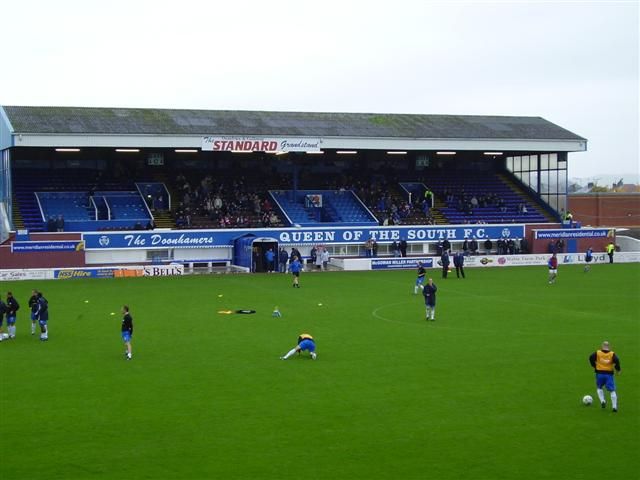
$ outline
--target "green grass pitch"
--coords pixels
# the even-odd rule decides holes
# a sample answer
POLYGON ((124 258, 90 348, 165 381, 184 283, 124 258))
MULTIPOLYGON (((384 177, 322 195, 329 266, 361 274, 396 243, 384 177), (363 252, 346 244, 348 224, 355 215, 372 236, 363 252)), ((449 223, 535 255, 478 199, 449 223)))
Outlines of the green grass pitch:
POLYGON ((594 265, 588 274, 579 266, 561 266, 557 284, 548 286, 545 267, 467 269, 467 280, 441 279, 438 271, 430 271, 439 289, 435 323, 425 322, 423 297, 413 295, 414 271, 303 273, 300 290, 292 288, 290 275, 223 275, 157 278, 2 283, 3 294, 11 288, 21 303, 17 339, 0 343, 0 479, 290 479, 590 479, 600 475, 619 480, 638 478, 640 442, 640 265, 594 265), (606 338, 621 358, 622 374, 616 378, 621 411, 602 410, 598 404, 588 357, 606 338), (27 302, 32 287, 41 289, 50 302, 50 341, 45 343, 30 335, 27 302), (125 362, 120 337, 120 305, 129 303, 135 324, 133 361, 125 362), (279 357, 295 345, 298 333, 309 332, 317 339, 317 362, 305 355, 282 362, 279 357), (217 310, 256 309, 256 315, 220 315, 217 310), (580 404, 583 394, 593 395, 597 404, 587 408, 580 404), (279 305, 283 318, 271 317, 273 306, 279 305))

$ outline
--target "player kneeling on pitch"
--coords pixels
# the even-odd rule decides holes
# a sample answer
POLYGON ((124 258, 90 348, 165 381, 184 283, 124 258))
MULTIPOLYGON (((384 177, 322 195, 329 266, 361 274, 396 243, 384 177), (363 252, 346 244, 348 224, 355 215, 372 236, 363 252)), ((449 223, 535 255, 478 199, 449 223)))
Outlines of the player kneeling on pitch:
POLYGON ((290 350, 287 354, 280 358, 284 360, 288 359, 296 353, 300 354, 304 350, 310 351, 309 352, 311 359, 316 360, 317 356, 315 352, 316 346, 313 338, 310 334, 302 333, 298 338, 298 345, 294 348, 290 350))

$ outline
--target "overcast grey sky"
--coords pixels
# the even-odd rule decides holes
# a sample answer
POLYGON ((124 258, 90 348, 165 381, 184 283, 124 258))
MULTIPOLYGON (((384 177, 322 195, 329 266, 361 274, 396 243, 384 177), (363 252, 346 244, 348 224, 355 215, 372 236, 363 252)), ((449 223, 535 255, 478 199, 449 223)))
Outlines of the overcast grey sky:
POLYGON ((323 0, 319 1, 172 1, 112 0, 108 2, 59 0, 51 1, 22 0, 2 3, 2 35, 5 61, 0 69, 0 105, 37 105, 368 112, 511 115, 541 116, 589 139, 589 152, 570 154, 570 176, 590 177, 604 174, 638 173, 639 169, 639 1, 549 2, 435 2, 400 0, 374 1, 323 0))

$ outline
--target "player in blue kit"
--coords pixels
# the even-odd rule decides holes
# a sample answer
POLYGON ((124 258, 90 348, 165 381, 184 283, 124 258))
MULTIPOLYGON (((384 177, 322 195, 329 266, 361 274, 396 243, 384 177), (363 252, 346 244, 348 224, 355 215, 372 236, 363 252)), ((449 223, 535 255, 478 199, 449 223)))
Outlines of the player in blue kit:
POLYGON ((305 333, 301 333, 298 338, 298 345, 292 349, 286 354, 279 359, 286 360, 296 353, 300 353, 305 350, 309 352, 311 359, 315 360, 317 357, 315 350, 316 349, 315 342, 312 336, 305 333))
POLYGON ((426 320, 435 321, 436 294, 437 288, 430 277, 427 284, 423 288, 423 295, 425 300, 426 312, 426 320))
POLYGON ((28 305, 31 311, 30 315, 32 324, 31 325, 31 335, 34 335, 36 330, 36 325, 38 320, 37 316, 38 306, 38 292, 35 288, 32 292, 32 295, 28 301, 28 305))
POLYGON ((585 273, 589 271, 590 269, 590 263, 592 262, 593 258, 593 250, 591 246, 586 250, 585 256, 585 260, 586 264, 585 263, 584 271, 585 273))
POLYGON ((125 357, 128 361, 132 359, 132 351, 131 340, 133 332, 133 320, 129 312, 129 308, 126 304, 122 308, 122 312, 123 316, 121 328, 121 335, 125 345, 126 349, 125 353, 125 357))
POLYGON ((48 306, 48 302, 41 292, 37 292, 37 303, 38 307, 36 313, 36 317, 40 326, 41 331, 40 338, 41 341, 48 341, 48 321, 49 317, 48 306))
POLYGON ((604 391, 605 387, 610 393, 612 405, 612 411, 615 413, 618 409, 618 400, 614 378, 614 374, 620 374, 621 370, 620 361, 619 357, 610 348, 609 341, 604 341, 600 349, 592 353, 589 358, 589 362, 595 371, 596 379, 597 394, 603 409, 606 408, 606 401, 604 391))
POLYGON ((4 340, 4 339, 8 338, 8 334, 3 333, 3 325, 5 313, 8 311, 6 304, 3 302, 1 298, 0 299, 0 341, 4 340))
POLYGON ((16 328, 17 312, 20 307, 20 305, 12 294, 12 292, 7 292, 6 306, 7 310, 6 314, 7 326, 8 334, 10 339, 15 338, 16 332, 16 328))
POLYGON ((299 281, 299 277, 303 267, 300 261, 297 256, 294 256, 292 261, 290 262, 289 269, 293 276, 293 288, 300 288, 299 281))
POLYGON ((415 282, 414 291, 414 295, 416 295, 418 291, 422 286, 424 282, 426 272, 422 262, 418 262, 417 277, 415 282))

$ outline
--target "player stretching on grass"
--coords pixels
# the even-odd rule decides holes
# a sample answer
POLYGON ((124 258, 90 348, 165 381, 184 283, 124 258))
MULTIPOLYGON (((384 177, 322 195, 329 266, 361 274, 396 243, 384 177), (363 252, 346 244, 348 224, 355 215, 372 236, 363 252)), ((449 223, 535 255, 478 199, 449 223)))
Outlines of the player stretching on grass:
POLYGON ((589 362, 594 369, 596 374, 596 378, 597 394, 603 409, 607 407, 603 387, 605 387, 610 393, 613 413, 617 412, 617 395, 615 390, 614 371, 619 374, 621 370, 619 357, 610 349, 609 341, 604 341, 600 349, 590 355, 589 362))
POLYGON ((549 279, 548 283, 551 284, 555 283, 555 282, 557 275, 558 262, 556 253, 553 253, 552 257, 548 260, 549 277, 547 278, 549 279))
POLYGON ((422 262, 418 262, 417 277, 415 282, 414 291, 414 295, 417 294, 418 290, 422 288, 423 286, 424 281, 426 273, 422 262))
POLYGON ((121 333, 124 344, 126 348, 125 356, 126 360, 132 360, 132 352, 131 339, 133 332, 133 320, 129 312, 129 308, 126 304, 122 308, 122 312, 123 316, 121 328, 121 333))
POLYGON ((315 343, 313 338, 310 334, 302 333, 298 338, 298 345, 292 349, 286 354, 279 359, 286 360, 296 353, 300 353, 305 350, 309 351, 311 359, 316 360, 317 356, 315 352, 315 343))

